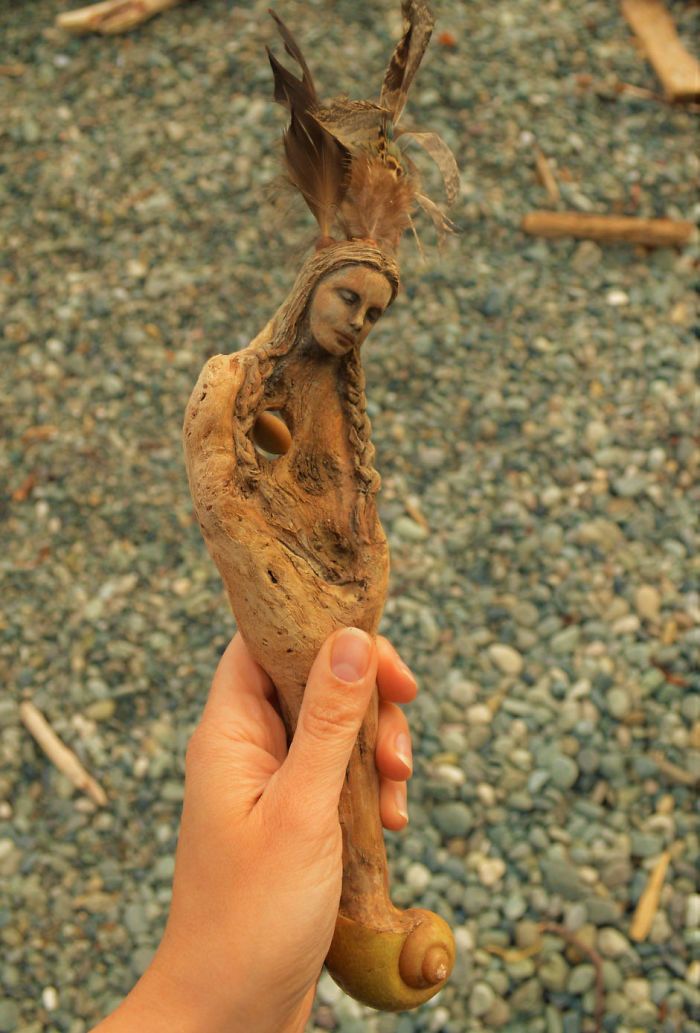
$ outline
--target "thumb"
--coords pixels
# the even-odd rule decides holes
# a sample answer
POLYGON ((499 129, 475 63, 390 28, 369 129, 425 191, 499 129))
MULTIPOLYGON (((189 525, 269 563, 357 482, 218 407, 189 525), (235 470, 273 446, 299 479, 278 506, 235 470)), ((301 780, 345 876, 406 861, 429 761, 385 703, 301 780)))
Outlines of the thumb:
POLYGON ((348 762, 375 686, 378 659, 375 643, 367 633, 356 628, 343 628, 331 635, 322 646, 310 672, 289 753, 280 772, 288 793, 299 802, 299 796, 308 799, 309 812, 322 813, 327 809, 334 812, 337 808, 348 762))

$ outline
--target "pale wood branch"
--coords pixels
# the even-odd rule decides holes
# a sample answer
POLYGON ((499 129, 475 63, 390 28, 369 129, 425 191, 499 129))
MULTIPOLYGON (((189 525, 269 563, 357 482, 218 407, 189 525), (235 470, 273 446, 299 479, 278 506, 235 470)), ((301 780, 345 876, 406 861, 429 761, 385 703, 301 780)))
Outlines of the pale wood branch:
POLYGON ((647 938, 659 905, 660 896, 669 863, 671 859, 671 850, 666 850, 660 856, 651 872, 647 883, 640 897, 631 922, 629 933, 631 939, 640 942, 647 938))
POLYGON ((661 0, 622 0, 622 10, 626 19, 637 36, 669 99, 676 101, 687 101, 700 97, 700 63, 684 47, 677 33, 673 19, 661 0))
POLYGON ((185 0, 102 0, 104 1, 58 15, 56 19, 57 27, 75 34, 94 32, 104 34, 117 34, 126 32, 148 20, 157 14, 185 2, 185 0))
POLYGON ((546 156, 540 147, 536 145, 535 150, 535 158, 537 175, 541 183, 545 189, 549 198, 551 204, 558 205, 561 199, 559 187, 548 160, 546 156))
POLYGON ((668 760, 661 751, 651 751, 649 755, 652 760, 657 766, 660 772, 670 780, 679 784, 694 787, 700 780, 697 775, 668 760))
POLYGON ((577 212, 535 211, 525 215, 520 225, 523 231, 532 235, 554 238, 570 237, 581 238, 610 243, 628 243, 644 245, 648 247, 681 246, 687 243, 694 231, 694 223, 687 221, 664 219, 648 219, 611 215, 601 215, 577 212))
POLYGON ((20 717, 24 725, 53 764, 79 789, 84 792, 99 806, 106 806, 108 800, 105 792, 99 784, 85 769, 75 754, 60 739, 39 709, 29 701, 25 701, 20 704, 20 717))

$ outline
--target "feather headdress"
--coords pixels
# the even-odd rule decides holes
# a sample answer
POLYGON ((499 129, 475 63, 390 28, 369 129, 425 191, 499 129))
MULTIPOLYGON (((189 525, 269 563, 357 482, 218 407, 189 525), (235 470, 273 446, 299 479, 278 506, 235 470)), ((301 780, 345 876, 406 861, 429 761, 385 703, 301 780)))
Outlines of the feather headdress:
POLYGON ((299 190, 318 223, 321 235, 320 246, 338 233, 347 239, 368 238, 387 251, 394 253, 405 230, 413 227, 412 212, 416 204, 425 210, 441 235, 454 227, 439 207, 421 192, 416 166, 403 151, 404 144, 419 143, 438 165, 444 181, 448 205, 455 200, 460 186, 456 162, 449 148, 437 134, 406 131, 397 127, 410 87, 431 36, 434 20, 424 0, 401 0, 405 32, 393 51, 382 85, 378 103, 337 98, 325 104, 319 98, 310 70, 291 32, 274 12, 270 11, 285 44, 285 51, 300 65, 301 79, 294 75, 267 49, 274 77, 274 99, 290 110, 290 123, 283 137, 287 173, 293 185, 299 190))

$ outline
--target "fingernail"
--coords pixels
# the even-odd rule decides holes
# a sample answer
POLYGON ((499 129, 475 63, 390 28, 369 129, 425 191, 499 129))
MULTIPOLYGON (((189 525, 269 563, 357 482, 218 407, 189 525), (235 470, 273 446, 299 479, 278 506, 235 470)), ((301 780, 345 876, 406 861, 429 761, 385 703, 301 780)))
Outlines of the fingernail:
POLYGON ((395 803, 398 814, 408 823, 409 818, 407 808, 407 800, 406 787, 403 782, 396 787, 395 796, 395 803))
POLYGON ((416 685, 416 680, 415 676, 409 666, 402 660, 400 660, 399 665, 402 672, 404 674, 416 685))
POLYGON ((331 669, 333 674, 340 679, 347 682, 354 682, 363 677, 369 666, 372 648, 371 638, 365 632, 355 628, 346 628, 337 635, 333 643, 331 657, 331 669))
POLYGON ((395 745, 395 751, 398 758, 407 768, 410 774, 413 769, 411 740, 408 734, 403 732, 396 736, 395 745))

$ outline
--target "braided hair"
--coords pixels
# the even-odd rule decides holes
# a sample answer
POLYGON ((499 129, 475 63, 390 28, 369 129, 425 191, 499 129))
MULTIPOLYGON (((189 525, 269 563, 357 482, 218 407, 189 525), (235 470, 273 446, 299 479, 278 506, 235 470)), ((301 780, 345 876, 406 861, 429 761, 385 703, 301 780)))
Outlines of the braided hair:
MULTIPOLYGON (((288 297, 252 345, 249 353, 240 357, 244 375, 235 401, 234 446, 237 463, 237 474, 241 490, 250 494, 259 484, 261 473, 252 438, 252 429, 259 412, 266 384, 279 358, 287 354, 300 342, 310 302, 315 288, 324 277, 344 266, 359 264, 368 266, 385 276, 391 287, 393 301, 399 289, 398 267, 393 259, 367 241, 354 240, 328 244, 306 260, 288 297)), ((352 349, 341 360, 345 365, 343 408, 348 418, 349 437, 359 489, 355 517, 356 527, 366 526, 367 508, 379 488, 380 478, 373 466, 374 450, 370 436, 370 424, 366 411, 364 375, 358 349, 352 349)))

